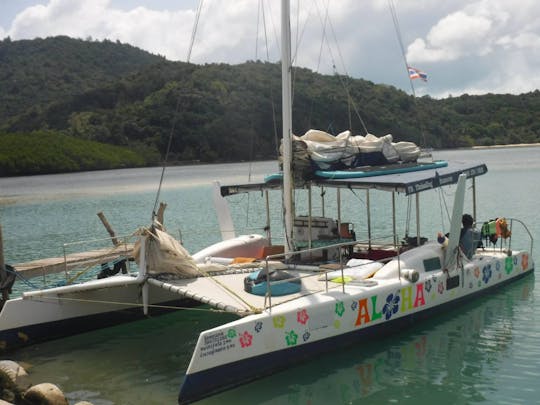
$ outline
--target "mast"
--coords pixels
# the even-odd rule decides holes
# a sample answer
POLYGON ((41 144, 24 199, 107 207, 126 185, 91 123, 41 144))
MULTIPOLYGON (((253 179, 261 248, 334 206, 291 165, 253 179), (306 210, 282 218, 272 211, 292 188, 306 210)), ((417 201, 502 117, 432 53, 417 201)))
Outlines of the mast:
POLYGON ((294 191, 292 161, 292 110, 291 49, 290 7, 290 0, 282 0, 281 20, 282 78, 282 119, 283 133, 282 137, 283 149, 283 200, 285 222, 286 252, 294 251, 293 234, 294 212, 294 191))

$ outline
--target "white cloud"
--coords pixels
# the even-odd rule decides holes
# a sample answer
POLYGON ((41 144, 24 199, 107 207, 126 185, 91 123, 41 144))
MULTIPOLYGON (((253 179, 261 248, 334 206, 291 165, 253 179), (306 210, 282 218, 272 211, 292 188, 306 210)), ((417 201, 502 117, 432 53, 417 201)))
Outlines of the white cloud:
POLYGON ((506 35, 500 38, 496 43, 506 49, 511 49, 515 48, 520 49, 525 49, 529 48, 534 50, 540 50, 540 35, 535 33, 527 32, 522 32, 514 36, 506 35))
MULTIPOLYGON (((540 3, 536 0, 519 0, 519 6, 506 0, 455 0, 441 3, 430 0, 392 0, 397 12, 408 61, 429 74, 429 81, 420 88, 419 94, 429 94, 435 97, 447 94, 530 91, 539 87, 536 70, 540 63, 540 3), (509 66, 509 61, 519 61, 519 65, 509 66)), ((8 35, 14 40, 67 34, 71 37, 118 40, 167 57, 172 60, 185 60, 187 54, 196 12, 195 0, 38 0, 26 0, 28 4, 39 1, 42 5, 14 8, 20 12, 8 27, 0 30, 0 37, 8 35)), ((297 17, 296 2, 292 3, 293 40, 301 40, 297 63, 322 73, 347 72, 355 77, 392 85, 411 91, 389 9, 387 0, 371 0, 364 2, 353 0, 314 0, 298 2, 303 7, 297 17), (331 25, 326 25, 326 34, 332 48, 325 43, 321 49, 322 26, 327 6, 339 48, 335 46, 331 25), (295 27, 297 22, 301 25, 298 35, 295 27)), ((262 20, 257 27, 259 1, 253 0, 205 0, 191 60, 196 63, 216 62, 237 63, 256 58, 267 60, 262 20)), ((269 44, 270 61, 279 61, 280 7, 275 0, 265 0, 266 34, 269 44)), ((11 2, 16 5, 21 0, 0 0, 11 2)))
POLYGON ((527 30, 533 28, 538 28, 538 16, 540 12, 540 6, 536 2, 525 1, 517 7, 514 3, 500 0, 482 0, 465 6, 460 10, 454 12, 440 19, 429 31, 425 38, 417 38, 408 46, 407 55, 409 60, 417 62, 437 62, 454 61, 465 56, 486 56, 493 52, 497 46, 502 46, 508 49, 515 47, 538 47, 538 35, 527 30))
MULTIPOLYGON (((50 0, 46 5, 35 5, 27 8, 16 16, 8 33, 13 39, 17 39, 65 35, 77 38, 86 38, 119 40, 152 52, 161 54, 172 60, 182 60, 186 59, 196 13, 194 9, 156 10, 141 6, 125 10, 112 7, 110 0, 50 0)), ((193 61, 198 62, 216 61, 220 62, 237 63, 253 58, 255 46, 257 11, 257 2, 250 0, 206 0, 204 5, 193 52, 193 61)))
POLYGON ((109 0, 82 1, 78 0, 50 0, 47 5, 37 5, 29 7, 17 15, 8 33, 15 39, 66 35, 78 38, 111 39, 129 43, 152 52, 166 55, 172 59, 185 59, 187 45, 185 40, 189 37, 195 13, 191 10, 182 10, 177 12, 152 10, 142 7, 138 7, 128 11, 111 8, 109 0))
POLYGON ((412 61, 424 62, 451 61, 467 55, 474 54, 485 55, 491 51, 489 36, 492 30, 493 22, 488 18, 479 15, 473 16, 461 11, 449 15, 438 22, 430 31, 427 36, 427 40, 417 39, 408 47, 408 59, 412 61))

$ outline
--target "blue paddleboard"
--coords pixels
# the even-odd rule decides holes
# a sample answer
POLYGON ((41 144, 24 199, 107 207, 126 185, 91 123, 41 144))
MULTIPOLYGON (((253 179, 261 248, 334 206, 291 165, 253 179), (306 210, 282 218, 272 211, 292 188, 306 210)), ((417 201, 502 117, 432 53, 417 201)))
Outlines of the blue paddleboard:
MULTIPOLYGON (((447 162, 442 160, 428 163, 421 163, 412 165, 408 164, 398 164, 379 166, 372 166, 368 168, 362 168, 346 170, 339 170, 335 171, 327 170, 319 170, 315 171, 315 175, 320 178, 337 179, 360 178, 403 173, 426 170, 441 168, 448 166, 447 162)), ((284 175, 281 173, 275 173, 265 177, 264 181, 267 183, 272 182, 281 181, 284 175)))

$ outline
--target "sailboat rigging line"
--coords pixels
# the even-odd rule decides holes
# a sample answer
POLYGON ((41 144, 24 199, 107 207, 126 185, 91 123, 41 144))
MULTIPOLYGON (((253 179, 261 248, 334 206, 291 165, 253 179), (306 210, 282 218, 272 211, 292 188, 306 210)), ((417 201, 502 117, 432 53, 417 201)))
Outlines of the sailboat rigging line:
MULTIPOLYGON (((179 109, 181 100, 181 92, 179 86, 177 99, 170 131, 165 156, 163 161, 161 174, 157 192, 156 193, 156 197, 152 211, 152 221, 153 223, 157 215, 156 211, 159 203, 159 200, 163 182, 166 168, 171 147, 179 109)), ((187 63, 190 63, 191 54, 192 50, 195 40, 198 24, 202 11, 204 0, 199 0, 199 3, 195 19, 191 38, 187 56, 187 63)))
MULTIPOLYGON (((326 8, 325 16, 322 27, 322 33, 320 46, 317 64, 316 70, 314 71, 319 72, 321 62, 322 58, 322 54, 324 45, 324 39, 326 35, 326 30, 328 18, 328 2, 326 8)), ((312 125, 312 119, 314 103, 314 98, 311 98, 311 102, 308 119, 308 123, 311 128, 312 125)))
POLYGON ((416 98, 415 90, 414 87, 413 82, 408 72, 408 68, 409 68, 407 60, 404 46, 398 19, 396 9, 393 0, 388 0, 388 3, 393 22, 398 42, 402 55, 405 66, 405 70, 407 73, 407 78, 408 76, 413 96, 416 98))
POLYGON ((181 99, 180 90, 178 95, 172 123, 170 132, 166 151, 162 166, 162 169, 158 189, 156 193, 156 197, 153 208, 152 213, 152 222, 154 221, 157 215, 156 211, 159 203, 160 194, 162 187, 164 176, 171 147, 172 143, 172 140, 175 128, 181 99))
POLYGON ((439 201, 441 214, 441 230, 445 231, 445 217, 444 213, 446 212, 446 220, 447 218, 449 225, 451 222, 451 218, 447 203, 447 201, 445 195, 448 197, 451 195, 446 195, 445 190, 441 187, 437 189, 437 193, 439 197, 439 201), (444 206, 444 210, 443 212, 443 208, 444 206))
POLYGON ((417 102, 416 93, 414 88, 413 81, 409 73, 409 66, 406 55, 405 48, 403 42, 402 36, 396 9, 393 0, 388 0, 388 3, 394 26, 397 38, 400 48, 405 67, 405 69, 411 88, 416 112, 415 116, 419 126, 422 137, 424 147, 427 147, 427 143, 426 138, 424 127, 421 122, 419 118, 417 102))
POLYGON ((261 9, 263 6, 263 0, 259 0, 257 11, 257 24, 255 40, 255 60, 258 60, 258 48, 259 34, 259 30, 261 15, 261 9))
POLYGON ((296 62, 300 45, 304 36, 308 21, 310 21, 309 17, 311 14, 311 9, 308 11, 301 30, 299 29, 300 25, 300 11, 301 7, 298 4, 296 16, 297 15, 296 21, 297 19, 296 26, 296 37, 294 50, 292 58, 292 64, 294 65, 296 62))
MULTIPOLYGON (((72 301, 77 302, 97 304, 112 305, 124 306, 137 307, 142 307, 145 305, 141 303, 99 300, 81 299, 63 297, 55 296, 43 296, 36 300, 40 301, 44 300, 67 301, 72 301)), ((228 311, 211 308, 198 308, 192 307, 174 306, 168 305, 148 304, 149 308, 169 309, 178 310, 186 310, 201 311, 212 312, 227 313, 228 311)))
MULTIPOLYGON (((275 104, 273 88, 274 87, 270 86, 270 100, 272 111, 272 119, 274 134, 274 143, 276 155, 277 158, 279 155, 279 140, 278 129, 276 119, 275 104)), ((269 45, 267 32, 266 17, 265 9, 263 0, 261 0, 262 18, 264 34, 265 45, 266 49, 266 59, 269 63, 270 59, 269 50, 269 45)))
POLYGON ((190 45, 188 50, 187 59, 186 63, 190 63, 191 54, 193 47, 195 39, 199 21, 202 11, 204 0, 199 0, 199 2, 195 19, 191 37, 190 41, 190 45))
MULTIPOLYGON (((339 74, 336 67, 336 61, 329 43, 328 38, 326 35, 326 29, 323 33, 323 40, 326 39, 326 42, 334 71, 338 78, 346 94, 349 106, 352 105, 354 111, 359 120, 366 135, 369 133, 367 126, 362 117, 353 98, 350 93, 348 83, 345 82, 344 78, 350 78, 349 74, 348 74, 335 32, 331 19, 328 15, 328 8, 327 6, 326 17, 334 40, 344 74, 339 74)), ((324 26, 322 15, 317 0, 316 2, 317 12, 321 23, 324 26)), ((351 129, 352 131, 352 124, 350 123, 351 129)))
POLYGON ((213 281, 216 285, 220 287, 226 292, 238 300, 246 306, 252 312, 257 313, 261 310, 252 305, 233 290, 223 283, 221 282, 215 277, 211 274, 203 270, 199 266, 199 271, 207 278, 213 281))
POLYGON ((360 201, 363 205, 364 203, 364 206, 367 206, 365 201, 356 193, 355 189, 351 188, 349 188, 349 189, 359 202, 360 201))
POLYGON ((319 71, 320 65, 320 64, 322 57, 323 48, 326 36, 326 30, 328 22, 329 16, 329 2, 328 0, 325 9, 325 15, 323 23, 322 30, 321 45, 319 51, 319 55, 317 65, 317 71, 319 71))
POLYGON ((275 42, 277 50, 278 53, 282 52, 280 48, 281 44, 279 38, 278 32, 276 28, 276 25, 273 18, 272 6, 271 8, 272 1, 267 1, 267 5, 269 10, 270 21, 273 29, 273 33, 275 38, 275 42))
MULTIPOLYGON (((292 104, 294 104, 294 96, 295 92, 294 90, 296 79, 297 66, 295 66, 298 54, 298 50, 306 29, 307 23, 309 21, 309 17, 305 19, 302 29, 300 31, 300 4, 297 8, 296 19, 296 37, 295 41, 294 52, 291 57, 292 81, 292 104)), ((312 12, 310 10, 307 15, 309 16, 312 12)))

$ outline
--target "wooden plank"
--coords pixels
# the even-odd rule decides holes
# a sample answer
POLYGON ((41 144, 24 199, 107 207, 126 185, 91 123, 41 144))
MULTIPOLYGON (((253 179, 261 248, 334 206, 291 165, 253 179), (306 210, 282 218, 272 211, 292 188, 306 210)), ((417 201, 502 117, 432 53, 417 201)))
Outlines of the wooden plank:
POLYGON ((48 258, 36 260, 24 263, 15 264, 13 267, 25 278, 30 278, 63 272, 67 269, 68 271, 75 268, 80 268, 86 266, 90 266, 111 261, 121 256, 133 258, 133 244, 128 244, 110 248, 98 249, 90 251, 70 254, 65 257, 48 258))

